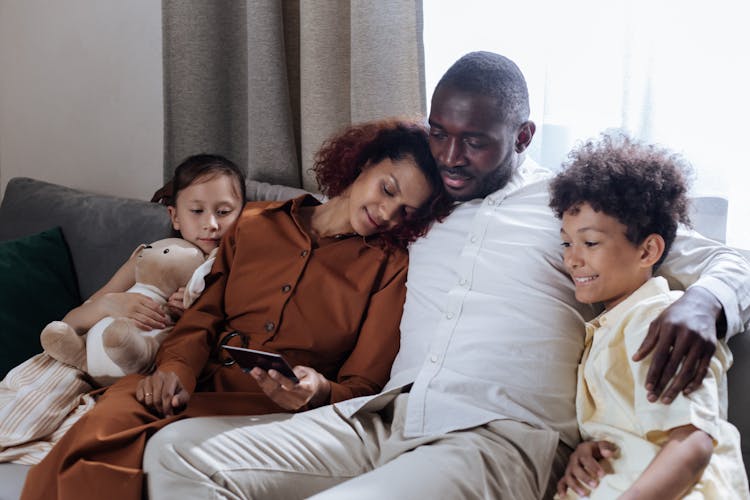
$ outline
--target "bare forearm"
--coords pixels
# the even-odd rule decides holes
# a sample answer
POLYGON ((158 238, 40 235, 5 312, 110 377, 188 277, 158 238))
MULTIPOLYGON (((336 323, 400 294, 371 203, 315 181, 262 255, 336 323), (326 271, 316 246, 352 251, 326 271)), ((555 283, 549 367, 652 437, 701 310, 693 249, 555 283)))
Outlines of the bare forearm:
POLYGON ((89 330, 92 326, 107 315, 107 313, 99 300, 90 300, 73 309, 66 314, 62 321, 71 326, 78 334, 82 334, 89 330))
POLYGON ((669 439, 643 473, 620 499, 626 500, 635 499, 644 500, 648 499, 661 500, 681 498, 700 478, 711 457, 713 446, 710 436, 692 426, 686 426, 671 431, 669 439))

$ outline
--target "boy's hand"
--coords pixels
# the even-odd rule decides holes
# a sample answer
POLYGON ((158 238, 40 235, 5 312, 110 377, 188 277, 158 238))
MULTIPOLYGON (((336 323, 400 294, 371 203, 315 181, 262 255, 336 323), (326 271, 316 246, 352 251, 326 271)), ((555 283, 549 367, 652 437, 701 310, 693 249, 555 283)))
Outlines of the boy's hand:
POLYGON ((103 310, 106 316, 119 317, 126 317, 131 319, 135 322, 136 326, 142 330, 163 329, 171 323, 170 319, 164 312, 159 304, 152 299, 139 293, 117 292, 109 292, 97 299, 100 303, 103 310))
POLYGON ((184 311, 184 305, 183 301, 186 289, 186 287, 181 287, 171 295, 168 300, 167 305, 167 309, 170 314, 175 318, 179 318, 183 315, 184 311))
POLYGON ((161 416, 170 416, 178 412, 186 406, 190 398, 190 394, 184 390, 178 377, 174 372, 157 370, 157 371, 141 380, 138 385, 136 391, 136 399, 145 406, 156 413, 161 416))
POLYGON ((681 297, 665 310, 651 323, 648 334, 633 357, 633 361, 642 361, 653 349, 653 358, 647 374, 646 386, 649 401, 654 402, 661 396, 661 401, 668 405, 683 389, 686 395, 699 387, 707 372, 710 361, 716 349, 717 333, 716 328, 717 322, 724 319, 723 308, 713 294, 701 287, 691 287, 681 297))
POLYGON ((610 470, 605 461, 610 458, 615 456, 617 452, 617 445, 607 441, 586 441, 579 444, 571 455, 563 477, 557 483, 557 493, 563 497, 569 487, 580 496, 587 496, 590 489, 597 487, 600 479, 610 470))
POLYGON ((292 369, 300 382, 295 383, 275 370, 266 371, 258 367, 253 368, 250 373, 261 388, 272 401, 281 407, 288 410, 296 410, 309 403, 312 407, 316 407, 327 402, 330 396, 330 382, 321 374, 312 368, 304 366, 296 366, 292 369))

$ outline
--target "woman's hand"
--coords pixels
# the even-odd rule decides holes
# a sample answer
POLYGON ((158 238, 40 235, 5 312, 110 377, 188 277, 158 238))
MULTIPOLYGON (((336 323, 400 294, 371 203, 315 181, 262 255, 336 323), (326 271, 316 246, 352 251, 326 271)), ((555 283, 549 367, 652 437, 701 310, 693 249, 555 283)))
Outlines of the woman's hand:
POLYGON ((152 299, 139 293, 117 292, 111 292, 105 294, 97 299, 105 313, 105 316, 120 317, 126 317, 131 319, 135 322, 136 326, 142 330, 163 329, 172 323, 171 319, 165 313, 160 305, 152 299))
POLYGON ((571 455, 563 477, 558 481, 557 492, 560 496, 564 496, 568 488, 574 491, 580 496, 587 496, 589 490, 598 486, 599 480, 607 473, 602 465, 603 461, 616 455, 617 445, 607 441, 584 441, 578 445, 571 455))
POLYGON ((330 382, 321 374, 312 368, 304 366, 296 366, 292 369, 300 382, 295 383, 275 370, 266 371, 258 367, 253 368, 250 373, 255 379, 263 391, 274 403, 287 410, 296 410, 307 404, 316 407, 326 403, 330 396, 330 382))
POLYGON ((183 315, 184 311, 184 303, 183 303, 186 287, 181 287, 172 294, 169 298, 167 302, 167 309, 171 316, 175 318, 179 318, 183 315))
POLYGON ((136 391, 136 399, 145 406, 156 413, 161 416, 170 416, 178 412, 186 406, 190 398, 190 394, 184 389, 178 377, 174 372, 157 370, 157 371, 141 380, 138 385, 136 391))

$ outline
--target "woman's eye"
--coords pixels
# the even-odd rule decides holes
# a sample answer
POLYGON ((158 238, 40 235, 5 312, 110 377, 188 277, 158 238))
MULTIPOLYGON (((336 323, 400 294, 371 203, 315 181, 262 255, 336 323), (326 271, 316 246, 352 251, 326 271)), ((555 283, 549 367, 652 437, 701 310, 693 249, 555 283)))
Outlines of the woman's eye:
POLYGON ((597 243, 599 242, 586 241, 585 244, 588 247, 593 247, 599 244, 597 243))
POLYGON ((570 242, 564 242, 564 241, 559 244, 564 248, 568 248, 572 245, 571 244, 570 242))
POLYGON ((226 209, 224 210, 218 210, 217 213, 220 216, 224 216, 228 215, 233 211, 231 210, 226 209))
POLYGON ((190 211, 195 214, 199 214, 203 213, 203 209, 191 209, 190 211))
POLYGON ((388 186, 384 184, 383 186, 383 190, 385 194, 389 196, 393 196, 393 192, 388 186))

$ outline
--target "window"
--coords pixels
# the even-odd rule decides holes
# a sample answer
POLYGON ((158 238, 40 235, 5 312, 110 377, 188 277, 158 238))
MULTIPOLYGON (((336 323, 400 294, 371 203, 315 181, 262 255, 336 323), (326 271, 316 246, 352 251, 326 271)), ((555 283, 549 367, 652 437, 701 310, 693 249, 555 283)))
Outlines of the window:
POLYGON ((743 2, 720 0, 712 3, 698 2, 627 0, 595 1, 591 0, 512 2, 465 0, 458 2, 424 0, 424 33, 427 93, 429 97, 440 76, 460 55, 475 50, 490 50, 514 59, 526 76, 531 100, 531 118, 538 126, 529 154, 545 167, 556 170, 574 144, 611 128, 621 128, 644 141, 658 143, 684 155, 694 167, 692 196, 721 196, 729 200, 727 244, 750 249, 750 155, 746 136, 750 129, 750 32, 747 28, 743 2))

